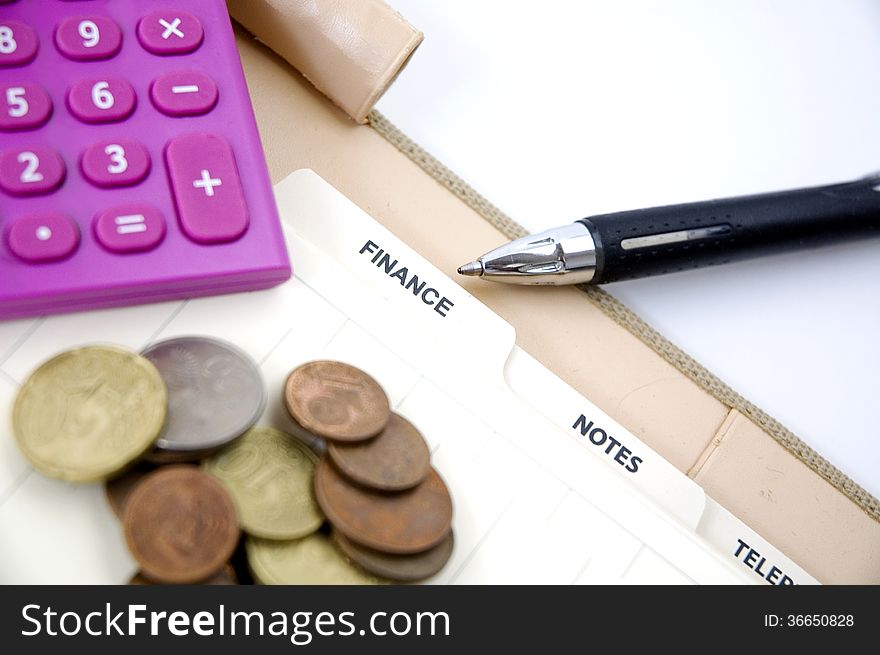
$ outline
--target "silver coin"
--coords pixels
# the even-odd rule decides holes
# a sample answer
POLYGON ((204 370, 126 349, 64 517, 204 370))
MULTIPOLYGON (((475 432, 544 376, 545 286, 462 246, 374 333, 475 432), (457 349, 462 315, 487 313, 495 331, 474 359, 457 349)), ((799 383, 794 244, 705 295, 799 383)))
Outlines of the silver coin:
POLYGON ((168 389, 168 412, 165 426, 157 441, 153 456, 159 461, 177 461, 190 455, 195 458, 216 450, 250 429, 262 414, 266 401, 266 393, 258 366, 249 355, 228 343, 208 337, 181 337, 158 342, 147 347, 141 354, 156 366, 168 389))

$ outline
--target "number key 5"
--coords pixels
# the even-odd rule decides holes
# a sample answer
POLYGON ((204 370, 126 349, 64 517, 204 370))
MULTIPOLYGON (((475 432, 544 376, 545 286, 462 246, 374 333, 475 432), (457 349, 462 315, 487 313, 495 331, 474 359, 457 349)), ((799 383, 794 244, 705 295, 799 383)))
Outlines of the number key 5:
POLYGON ((47 121, 52 111, 52 102, 45 90, 38 85, 29 83, 16 83, 9 85, 0 84, 0 130, 5 131, 36 128, 40 126, 47 121))

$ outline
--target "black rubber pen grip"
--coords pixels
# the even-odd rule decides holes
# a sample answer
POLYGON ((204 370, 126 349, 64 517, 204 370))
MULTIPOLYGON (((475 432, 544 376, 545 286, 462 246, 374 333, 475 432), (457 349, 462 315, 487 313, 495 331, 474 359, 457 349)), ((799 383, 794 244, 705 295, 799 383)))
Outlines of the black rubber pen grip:
POLYGON ((880 190, 880 180, 872 178, 842 184, 620 212, 589 217, 580 221, 590 229, 597 246, 597 266, 593 283, 604 283, 692 269, 874 235, 880 236, 880 190))

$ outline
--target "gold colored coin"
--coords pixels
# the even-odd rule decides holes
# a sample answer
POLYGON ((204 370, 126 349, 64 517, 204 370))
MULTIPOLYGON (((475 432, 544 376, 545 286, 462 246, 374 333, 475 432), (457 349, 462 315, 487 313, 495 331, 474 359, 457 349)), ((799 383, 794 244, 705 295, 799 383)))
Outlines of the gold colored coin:
POLYGON ((380 584, 384 582, 350 563, 332 542, 330 538, 322 533, 316 533, 302 539, 290 541, 277 541, 253 538, 248 538, 245 545, 249 565, 256 581, 261 584, 336 585, 369 585, 380 584))
POLYGON ((93 482, 110 477, 141 456, 153 445, 165 421, 167 410, 167 390, 159 373, 149 361, 135 353, 117 347, 89 346, 64 352, 47 361, 31 374, 18 393, 13 410, 13 430, 21 451, 37 470, 51 477, 77 482, 93 482))
POLYGON ((315 532, 323 522, 323 516, 313 495, 313 476, 317 457, 307 446, 291 436, 269 427, 254 427, 219 453, 204 462, 203 468, 227 488, 238 509, 242 529, 251 535, 271 539, 297 539, 315 532))

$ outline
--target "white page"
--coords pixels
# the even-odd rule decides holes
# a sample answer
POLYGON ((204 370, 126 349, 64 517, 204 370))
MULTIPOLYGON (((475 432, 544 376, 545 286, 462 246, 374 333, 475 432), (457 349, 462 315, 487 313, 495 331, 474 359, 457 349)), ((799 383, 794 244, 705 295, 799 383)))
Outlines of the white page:
MULTIPOLYGON (((523 0, 396 0, 393 6, 425 34, 425 41, 377 107, 402 130, 527 228, 536 232, 592 214, 846 181, 880 169, 880 81, 873 67, 880 58, 880 4, 874 0, 734 0, 608 0, 527 2, 523 0)), ((880 362, 880 240, 871 240, 709 269, 608 285, 608 290, 745 397, 759 405, 876 496, 880 496, 880 436, 873 413, 880 362)))

